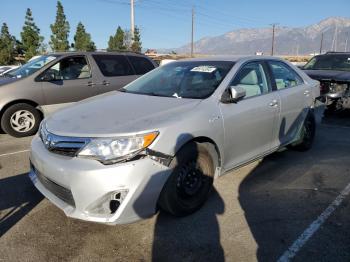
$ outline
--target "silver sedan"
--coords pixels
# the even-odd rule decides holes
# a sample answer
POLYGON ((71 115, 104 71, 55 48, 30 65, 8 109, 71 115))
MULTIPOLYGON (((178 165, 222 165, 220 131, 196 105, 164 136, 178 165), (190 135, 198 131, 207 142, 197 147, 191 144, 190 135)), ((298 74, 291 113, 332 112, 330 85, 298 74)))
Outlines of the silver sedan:
POLYGON ((272 57, 213 57, 211 58, 183 60, 167 64, 148 73, 120 90, 88 99, 57 112, 42 122, 39 133, 32 141, 30 160, 31 166, 30 177, 37 188, 68 216, 85 220, 111 224, 127 223, 152 216, 159 208, 176 216, 183 216, 196 211, 204 204, 209 195, 214 179, 236 168, 263 157, 283 147, 307 151, 312 145, 316 127, 313 109, 315 100, 319 95, 319 83, 286 61, 272 57))

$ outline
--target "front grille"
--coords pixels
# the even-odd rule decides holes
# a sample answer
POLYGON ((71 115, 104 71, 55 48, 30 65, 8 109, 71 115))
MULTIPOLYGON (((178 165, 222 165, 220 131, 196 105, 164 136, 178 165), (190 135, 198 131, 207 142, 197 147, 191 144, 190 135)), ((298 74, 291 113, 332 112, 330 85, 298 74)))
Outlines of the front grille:
POLYGON ((38 179, 44 187, 52 193, 57 197, 68 204, 74 207, 75 207, 75 202, 71 191, 63 186, 59 185, 43 175, 42 173, 35 169, 35 168, 32 164, 31 167, 33 171, 34 171, 38 179))
POLYGON ((41 139, 45 146, 50 152, 66 156, 72 157, 76 156, 80 149, 84 147, 90 140, 90 138, 69 137, 61 136, 56 135, 49 132, 47 130, 44 126, 42 126, 40 131, 40 135, 41 139))
POLYGON ((59 142, 54 145, 47 147, 47 148, 50 152, 66 156, 72 157, 76 156, 78 152, 85 144, 86 143, 73 143, 59 142))

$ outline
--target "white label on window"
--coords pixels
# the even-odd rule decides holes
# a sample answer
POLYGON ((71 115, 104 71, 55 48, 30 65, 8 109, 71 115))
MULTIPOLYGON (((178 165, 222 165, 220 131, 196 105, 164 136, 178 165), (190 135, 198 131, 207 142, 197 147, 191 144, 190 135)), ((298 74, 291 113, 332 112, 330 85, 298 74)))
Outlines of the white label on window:
POLYGON ((190 70, 193 72, 200 72, 211 73, 217 69, 216 67, 210 66, 200 66, 196 67, 194 67, 194 68, 190 70))

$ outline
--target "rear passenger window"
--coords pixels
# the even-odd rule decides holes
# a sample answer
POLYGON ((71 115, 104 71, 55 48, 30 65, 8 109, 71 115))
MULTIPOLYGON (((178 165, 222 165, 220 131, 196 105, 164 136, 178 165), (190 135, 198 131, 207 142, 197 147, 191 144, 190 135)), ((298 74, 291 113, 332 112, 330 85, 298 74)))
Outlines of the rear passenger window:
POLYGON ((122 76, 129 75, 133 75, 134 73, 129 63, 124 55, 92 55, 95 60, 99 68, 103 75, 107 77, 122 76))
POLYGON ((246 94, 245 98, 259 95, 264 94, 269 92, 269 87, 264 69, 261 63, 257 62, 252 62, 243 66, 240 70, 238 74, 233 81, 231 85, 235 86, 239 86, 246 90, 246 94))
POLYGON ((147 59, 142 57, 134 56, 128 56, 128 58, 130 61, 135 70, 137 75, 141 75, 146 73, 154 69, 154 65, 147 59))
POLYGON ((269 62, 273 74, 273 78, 275 79, 277 89, 279 90, 282 89, 297 86, 303 84, 303 81, 301 77, 291 68, 286 64, 282 62, 276 61, 271 61, 269 62))

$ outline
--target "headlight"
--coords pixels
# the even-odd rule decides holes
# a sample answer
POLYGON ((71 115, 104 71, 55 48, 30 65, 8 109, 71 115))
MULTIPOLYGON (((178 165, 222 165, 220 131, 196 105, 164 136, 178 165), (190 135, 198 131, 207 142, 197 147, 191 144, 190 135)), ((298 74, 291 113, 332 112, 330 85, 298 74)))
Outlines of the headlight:
POLYGON ((79 157, 92 158, 100 161, 106 164, 114 163, 125 159, 129 159, 135 156, 141 151, 151 145, 158 135, 158 131, 145 134, 127 137, 111 138, 99 138, 93 139, 80 151, 78 155, 79 157))

